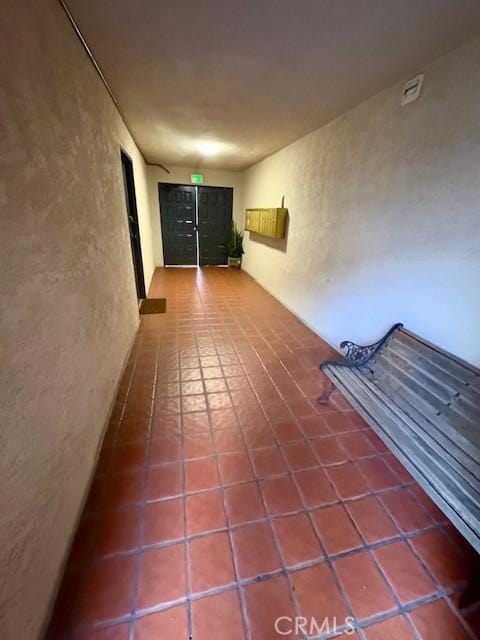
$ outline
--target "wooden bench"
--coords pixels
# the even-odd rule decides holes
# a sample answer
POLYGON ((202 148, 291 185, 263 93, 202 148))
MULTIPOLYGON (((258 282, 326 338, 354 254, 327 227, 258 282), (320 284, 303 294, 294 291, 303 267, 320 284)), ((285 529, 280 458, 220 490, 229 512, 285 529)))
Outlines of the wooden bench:
MULTIPOLYGON (((347 351, 341 360, 324 362, 319 367, 330 379, 403 464, 431 498, 476 550, 480 553, 480 370, 431 344, 397 324, 377 343, 363 347, 347 341, 339 345, 347 351)), ((327 402, 332 389, 318 401, 327 402)))

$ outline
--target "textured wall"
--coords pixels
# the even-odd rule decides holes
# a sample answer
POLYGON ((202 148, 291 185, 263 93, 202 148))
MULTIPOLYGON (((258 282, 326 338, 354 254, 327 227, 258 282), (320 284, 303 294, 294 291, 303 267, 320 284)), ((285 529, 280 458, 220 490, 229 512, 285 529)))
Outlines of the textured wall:
POLYGON ((239 227, 243 228, 244 220, 243 184, 243 172, 213 170, 208 168, 204 169, 179 167, 168 167, 170 174, 155 166, 148 166, 147 171, 149 194, 149 204, 151 215, 152 243, 154 248, 155 264, 159 266, 163 265, 163 255, 158 187, 159 182, 178 184, 190 184, 191 173, 204 173, 204 185, 211 186, 233 187, 233 217, 239 227))
POLYGON ((0 633, 2 640, 34 640, 40 633, 91 473, 104 424, 120 372, 137 327, 138 318, 119 152, 121 144, 134 160, 147 280, 153 271, 144 162, 56 0, 4 2, 0 18, 0 45, 2 60, 0 75, 0 291, 1 297, 0 320, 0 483, 1 501, 0 548, 0 633))
POLYGON ((421 99, 407 106, 400 107, 401 85, 395 86, 249 169, 245 176, 244 193, 246 207, 278 206, 283 193, 290 215, 288 241, 273 243, 247 237, 244 267, 264 286, 297 313, 334 346, 347 337, 364 343, 380 336, 393 322, 402 321, 411 329, 472 362, 480 364, 480 344, 477 321, 480 316, 480 120, 480 43, 479 39, 440 59, 427 69, 421 99))

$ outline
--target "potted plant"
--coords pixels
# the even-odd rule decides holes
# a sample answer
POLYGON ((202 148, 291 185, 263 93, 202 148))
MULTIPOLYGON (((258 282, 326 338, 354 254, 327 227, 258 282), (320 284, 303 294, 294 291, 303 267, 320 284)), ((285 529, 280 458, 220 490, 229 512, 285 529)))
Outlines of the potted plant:
POLYGON ((228 258, 228 266, 234 268, 241 268, 242 255, 244 254, 243 243, 243 233, 237 230, 236 223, 232 221, 232 225, 229 239, 225 246, 228 258))

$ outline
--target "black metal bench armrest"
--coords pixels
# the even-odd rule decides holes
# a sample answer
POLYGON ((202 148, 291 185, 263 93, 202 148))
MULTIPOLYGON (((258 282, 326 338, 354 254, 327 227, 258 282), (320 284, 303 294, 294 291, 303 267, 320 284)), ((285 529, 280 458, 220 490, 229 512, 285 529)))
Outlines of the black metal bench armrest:
POLYGON ((384 344, 393 333, 404 325, 401 323, 396 323, 380 340, 372 344, 364 346, 358 345, 350 341, 344 341, 340 344, 340 348, 346 350, 343 356, 338 360, 332 360, 321 363, 320 368, 321 370, 328 365, 351 367, 357 367, 365 365, 372 357, 384 344))

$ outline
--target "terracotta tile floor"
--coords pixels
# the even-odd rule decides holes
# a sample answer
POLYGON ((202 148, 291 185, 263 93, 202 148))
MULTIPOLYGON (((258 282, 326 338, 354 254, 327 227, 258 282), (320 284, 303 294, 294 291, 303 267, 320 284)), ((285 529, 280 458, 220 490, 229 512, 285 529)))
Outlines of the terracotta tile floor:
POLYGON ((142 317, 140 328, 122 380, 88 499, 47 636, 51 640, 259 640, 312 636, 332 628, 336 616, 338 633, 346 632, 345 618, 352 615, 357 634, 341 636, 366 640, 458 640, 477 637, 479 612, 464 620, 455 607, 471 562, 471 551, 394 457, 341 396, 335 393, 326 408, 315 403, 327 384, 317 364, 331 355, 333 350, 243 273, 224 269, 158 270, 149 295, 168 297, 167 314, 142 317), (307 624, 290 633, 288 619, 280 623, 281 636, 274 631, 273 622, 279 616, 308 618, 307 624))

